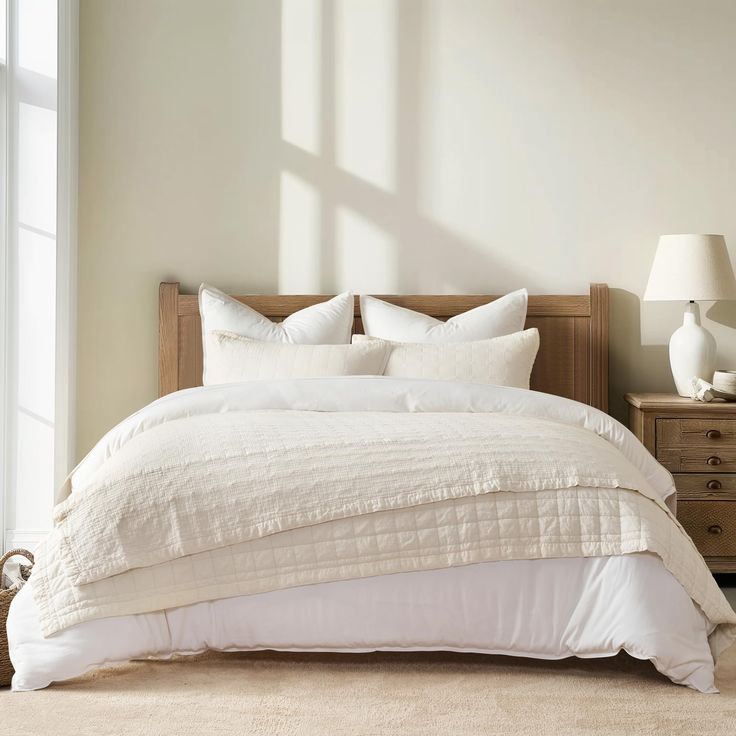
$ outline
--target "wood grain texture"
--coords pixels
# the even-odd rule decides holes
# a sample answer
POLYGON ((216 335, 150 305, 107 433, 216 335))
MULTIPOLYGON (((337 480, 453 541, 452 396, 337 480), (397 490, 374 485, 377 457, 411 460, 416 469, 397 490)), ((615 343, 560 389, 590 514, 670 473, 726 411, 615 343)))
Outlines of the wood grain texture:
POLYGON ((201 384, 203 372, 203 361, 201 321, 198 315, 190 315, 179 318, 179 349, 178 382, 179 388, 187 388, 197 386, 201 384))
POLYGON ((736 419, 714 418, 691 418, 661 418, 657 420, 658 447, 700 446, 714 448, 729 448, 736 449, 736 419))
POLYGON ((706 500, 710 499, 721 500, 736 500, 736 474, 721 473, 723 474, 707 473, 690 474, 680 473, 674 476, 677 492, 678 500, 706 500))
POLYGON ((683 501, 678 504, 678 519, 695 543, 698 549, 704 557, 736 557, 736 501, 683 501))
MULTIPOLYGON (((592 397, 591 384, 594 380, 592 373, 591 338, 591 319, 584 317, 574 317, 573 322, 573 380, 572 399, 588 404, 592 397), (588 383, 580 378, 588 375, 590 379, 588 383)), ((607 399, 608 395, 606 390, 605 394, 606 400, 605 404, 607 407, 607 399)), ((605 366, 607 375, 608 364, 606 359, 605 366)), ((605 410, 604 406, 597 406, 605 410)))
POLYGON ((657 441, 657 460, 672 473, 731 473, 736 472, 736 449, 714 449, 697 447, 677 448, 662 448, 657 441))
POLYGON ((180 354, 178 305, 179 289, 179 283, 161 283, 159 289, 159 392, 161 396, 179 389, 179 366, 180 354))
POLYGON ((702 403, 671 394, 631 393, 624 396, 629 404, 629 427, 646 447, 673 475, 677 491, 677 517, 688 532, 713 572, 736 572, 736 444, 736 404, 721 402, 702 403))
POLYGON ((710 570, 714 573, 736 573, 736 556, 729 557, 709 556, 705 556, 705 560, 710 570))
POLYGON ((574 318, 558 318, 546 316, 544 317, 528 317, 526 324, 527 328, 536 327, 540 334, 540 347, 533 367, 531 379, 531 388, 535 390, 558 395, 574 399, 577 380, 582 396, 591 397, 590 388, 586 375, 577 375, 575 371, 574 351, 575 347, 574 318))
MULTIPOLYGON (((439 319, 446 319, 495 300, 500 296, 488 295, 375 295, 377 298, 402 307, 429 314, 439 319)), ((249 306, 273 320, 278 317, 283 318, 299 310, 331 299, 335 295, 234 295, 233 298, 249 306)), ((584 295, 530 295, 528 303, 528 315, 532 317, 552 316, 557 317, 591 317, 591 297, 584 295)), ((199 315, 198 296, 180 294, 178 304, 178 315, 199 315)), ((357 318, 360 314, 359 296, 355 296, 354 314, 357 318)), ((602 287, 607 292, 606 285, 592 285, 602 287)))
MULTIPOLYGON (((527 327, 537 327, 540 332, 540 350, 533 371, 531 385, 533 389, 571 398, 605 410, 608 406, 608 291, 605 285, 593 284, 589 295, 535 295, 529 297, 527 327)), ((201 385, 202 368, 201 325, 197 295, 179 295, 179 284, 160 285, 160 396, 175 390, 201 385)), ((377 295, 380 299, 444 320, 499 298, 494 296, 434 295, 377 295)), ((248 295, 233 297, 275 321, 280 321, 296 311, 330 299, 331 295, 248 295)), ((353 333, 362 333, 359 299, 355 296, 353 333)))
POLYGON ((730 415, 736 418, 736 402, 726 402, 722 400, 715 400, 709 403, 699 402, 686 397, 681 397, 675 394, 663 393, 626 393, 625 398, 630 405, 645 411, 675 412, 689 416, 697 416, 708 417, 721 414, 730 415))
POLYGON ((647 413, 632 405, 629 408, 629 428, 652 455, 656 455, 656 419, 651 414, 647 413))
POLYGON ((591 325, 591 347, 590 351, 591 361, 591 403, 604 411, 608 411, 608 390, 609 330, 609 296, 607 284, 591 284, 590 291, 591 325))

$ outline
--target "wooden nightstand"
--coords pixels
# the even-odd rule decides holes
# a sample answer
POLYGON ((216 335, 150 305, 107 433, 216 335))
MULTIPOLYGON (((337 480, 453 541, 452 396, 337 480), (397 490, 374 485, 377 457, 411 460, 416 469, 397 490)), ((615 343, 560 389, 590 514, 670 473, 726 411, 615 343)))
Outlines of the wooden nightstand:
POLYGON ((624 396, 629 405, 629 425, 632 431, 663 466, 673 473, 677 490, 677 516, 714 572, 736 572, 736 403, 716 402, 706 403, 698 402, 672 394, 633 393, 624 396))

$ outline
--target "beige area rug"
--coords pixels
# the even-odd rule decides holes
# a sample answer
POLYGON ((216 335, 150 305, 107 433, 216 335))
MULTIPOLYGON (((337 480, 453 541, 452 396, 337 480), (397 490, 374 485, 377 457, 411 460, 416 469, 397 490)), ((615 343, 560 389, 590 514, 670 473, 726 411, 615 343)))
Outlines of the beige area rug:
POLYGON ((721 695, 703 695, 670 683, 647 662, 640 662, 623 655, 610 659, 549 662, 514 658, 436 653, 344 655, 271 653, 229 654, 212 653, 165 662, 138 662, 111 668, 35 693, 0 692, 0 733, 15 736, 110 736, 181 734, 189 735, 294 734, 304 735, 415 734, 463 735, 468 734, 560 734, 611 734, 631 736, 642 734, 736 734, 736 647, 732 647, 719 663, 717 673, 721 695))

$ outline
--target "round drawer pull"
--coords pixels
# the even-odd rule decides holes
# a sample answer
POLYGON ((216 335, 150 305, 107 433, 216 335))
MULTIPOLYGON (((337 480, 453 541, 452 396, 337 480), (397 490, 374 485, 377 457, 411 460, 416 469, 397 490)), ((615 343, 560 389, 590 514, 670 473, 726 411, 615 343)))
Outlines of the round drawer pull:
POLYGON ((720 490, 722 487, 721 481, 717 480, 714 479, 707 482, 707 488, 710 490, 720 490))
POLYGON ((717 439, 721 437, 721 434, 719 430, 713 429, 711 429, 706 431, 705 436, 709 439, 717 439))
POLYGON ((709 534, 718 535, 720 535, 723 531, 721 526, 717 524, 716 524, 709 526, 707 530, 709 534))
POLYGON ((708 465, 713 466, 717 466, 721 464, 721 458, 717 456, 709 456, 706 461, 708 465))

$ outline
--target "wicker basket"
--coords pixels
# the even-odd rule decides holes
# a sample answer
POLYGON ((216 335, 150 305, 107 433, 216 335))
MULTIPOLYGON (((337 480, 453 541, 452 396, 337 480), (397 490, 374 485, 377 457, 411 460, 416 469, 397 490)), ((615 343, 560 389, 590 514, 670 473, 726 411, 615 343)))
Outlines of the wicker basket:
POLYGON ((6 626, 6 622, 11 602, 22 586, 18 585, 8 588, 2 588, 2 574, 5 563, 13 556, 20 555, 25 557, 31 562, 31 566, 21 566, 21 575, 24 580, 28 579, 34 560, 33 555, 29 551, 22 549, 14 549, 9 551, 0 558, 0 686, 10 685, 14 670, 10 659, 6 626))

